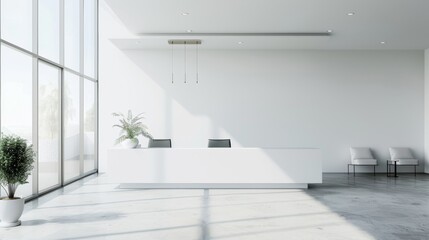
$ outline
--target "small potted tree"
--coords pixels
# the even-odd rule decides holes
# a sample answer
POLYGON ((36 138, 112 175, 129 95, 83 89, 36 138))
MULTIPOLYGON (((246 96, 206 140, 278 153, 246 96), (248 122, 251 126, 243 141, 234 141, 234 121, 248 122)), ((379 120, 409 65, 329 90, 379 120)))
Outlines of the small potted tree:
POLYGON ((116 144, 121 143, 124 148, 136 148, 139 142, 137 137, 141 134, 145 137, 150 139, 154 138, 148 132, 147 126, 143 124, 140 120, 144 119, 141 113, 135 116, 134 117, 130 109, 126 117, 123 113, 113 113, 112 115, 119 118, 120 125, 119 123, 112 126, 120 129, 120 137, 116 140, 116 144))
POLYGON ((17 136, 7 135, 2 135, 0 141, 0 184, 7 196, 0 198, 0 226, 5 227, 11 227, 20 225, 19 217, 21 217, 24 207, 24 199, 14 196, 19 185, 22 184, 27 183, 27 179, 33 167, 35 156, 32 146, 27 144, 26 140, 17 136))

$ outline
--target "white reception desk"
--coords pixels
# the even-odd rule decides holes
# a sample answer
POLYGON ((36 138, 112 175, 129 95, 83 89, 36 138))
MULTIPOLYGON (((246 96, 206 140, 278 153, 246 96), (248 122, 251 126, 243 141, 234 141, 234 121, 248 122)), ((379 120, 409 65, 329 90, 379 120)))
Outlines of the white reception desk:
POLYGON ((115 182, 121 183, 121 187, 130 188, 307 188, 309 183, 322 183, 322 162, 320 149, 311 148, 150 148, 142 148, 138 149, 108 149, 108 175, 115 182))

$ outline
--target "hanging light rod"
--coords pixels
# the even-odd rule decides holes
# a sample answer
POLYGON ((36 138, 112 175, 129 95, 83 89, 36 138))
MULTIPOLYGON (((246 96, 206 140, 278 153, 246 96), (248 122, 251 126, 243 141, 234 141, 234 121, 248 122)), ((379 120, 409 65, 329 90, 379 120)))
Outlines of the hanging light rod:
POLYGON ((228 37, 229 36, 233 37, 238 36, 271 37, 306 37, 329 36, 333 35, 333 31, 327 31, 323 32, 277 32, 255 33, 250 33, 252 32, 246 33, 201 33, 196 32, 186 33, 142 33, 138 35, 140 36, 154 37, 165 36, 224 36, 228 37))
POLYGON ((199 45, 203 42, 201 40, 193 39, 170 39, 172 40, 168 40, 168 43, 171 45, 178 44, 185 45, 183 44, 190 45, 199 45))
POLYGON ((170 46, 171 44, 171 82, 173 85, 175 81, 174 76, 174 45, 183 45, 184 55, 184 84, 188 83, 187 64, 187 58, 188 60, 187 51, 187 46, 189 45, 193 45, 195 46, 196 72, 195 74, 196 78, 196 82, 198 85, 199 81, 199 51, 198 46, 203 43, 202 42, 201 40, 197 39, 171 39, 167 41, 170 46))

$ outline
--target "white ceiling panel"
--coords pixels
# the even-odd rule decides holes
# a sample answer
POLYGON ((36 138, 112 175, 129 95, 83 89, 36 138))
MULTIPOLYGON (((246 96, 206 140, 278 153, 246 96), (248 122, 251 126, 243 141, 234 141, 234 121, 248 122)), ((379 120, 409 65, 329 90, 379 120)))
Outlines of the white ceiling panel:
POLYGON ((112 41, 122 48, 168 48, 167 40, 172 38, 199 39, 203 41, 202 48, 220 48, 291 49, 429 49, 429 0, 105 0, 112 10, 124 24, 136 37, 132 39, 116 39, 112 41), (202 33, 270 33, 297 32, 325 32, 332 29, 332 36, 312 36, 304 37, 286 36, 282 37, 274 36, 208 36, 202 33), (158 34, 167 34, 167 36, 145 36, 145 34, 158 34), (192 30, 191 36, 182 36, 187 34, 187 30, 192 30), (351 12, 356 13, 352 16, 347 15, 351 12), (174 33, 183 34, 175 37, 174 33), (182 13, 189 13, 186 17, 182 13), (140 38, 140 42, 135 41, 140 38))

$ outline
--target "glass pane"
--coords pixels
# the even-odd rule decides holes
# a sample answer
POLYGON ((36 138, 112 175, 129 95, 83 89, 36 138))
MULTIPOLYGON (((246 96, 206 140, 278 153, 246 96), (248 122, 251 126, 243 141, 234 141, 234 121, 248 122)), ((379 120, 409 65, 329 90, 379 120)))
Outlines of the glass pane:
POLYGON ((39 35, 39 55, 40 55, 50 60, 55 62, 59 62, 60 56, 59 45, 60 47, 60 1, 56 0, 39 0, 39 7, 38 5, 39 13, 39 21, 38 25, 39 35))
POLYGON ((95 119, 96 115, 95 94, 95 83, 88 80, 84 80, 84 172, 87 172, 91 170, 95 169, 95 132, 96 124, 95 119))
POLYGON ((64 119, 64 176, 65 180, 68 180, 79 175, 80 173, 80 78, 72 73, 65 72, 64 77, 63 103, 64 119))
POLYGON ((1 0, 1 38, 30 51, 32 50, 32 15, 33 17, 32 10, 33 6, 32 4, 32 0, 1 0))
POLYGON ((39 190, 43 190, 49 187, 59 184, 59 162, 60 158, 59 154, 60 146, 60 96, 59 92, 60 74, 60 70, 57 68, 39 61, 39 79, 38 94, 39 98, 38 102, 39 140, 39 147, 38 151, 39 157, 39 190))
POLYGON ((80 51, 80 33, 79 29, 80 23, 80 13, 79 15, 80 0, 65 0, 64 5, 65 3, 65 17, 64 21, 65 25, 65 35, 64 39, 65 43, 64 49, 65 53, 65 66, 74 70, 79 71, 80 63, 79 55, 80 51))
MULTIPOLYGON (((1 119, 1 131, 5 134, 14 134, 27 139, 28 143, 32 143, 32 61, 32 57, 3 45, 1 47, 1 119)), ((30 183, 20 186, 17 191, 17 196, 25 197, 32 194, 32 187, 31 183, 32 177, 30 176, 28 180, 30 183)))
POLYGON ((96 0, 85 0, 84 3, 84 74, 91 77, 95 78, 96 44, 96 0))

